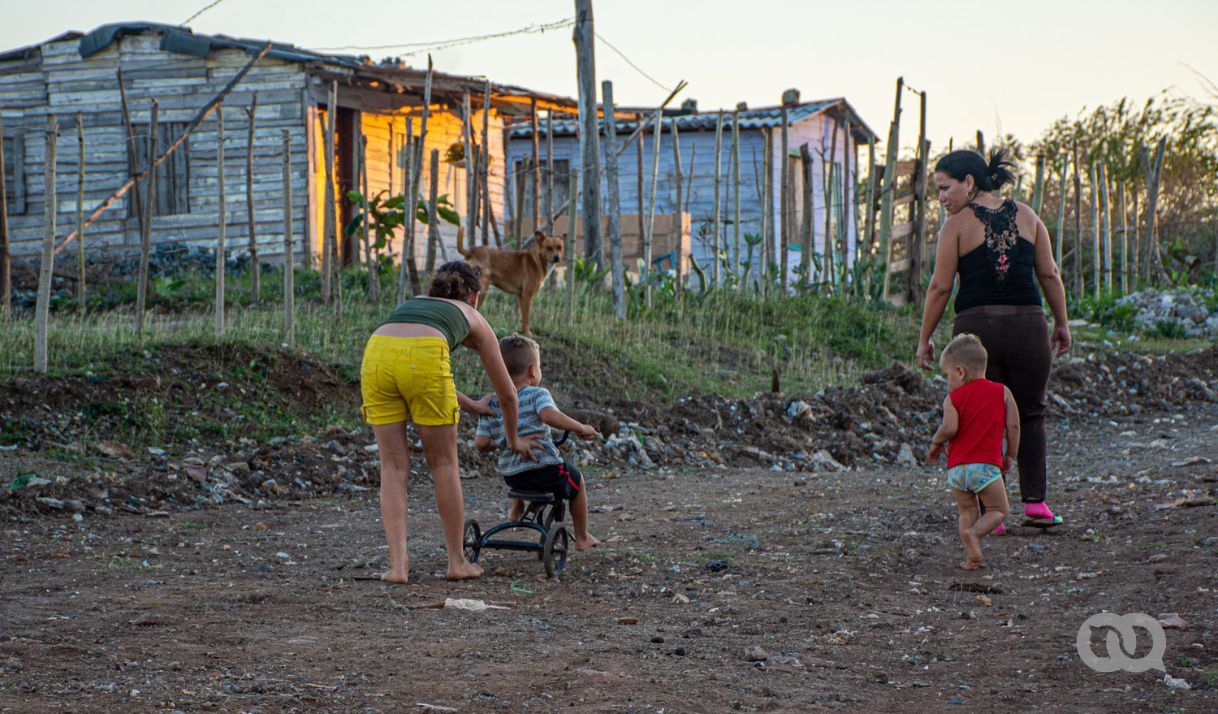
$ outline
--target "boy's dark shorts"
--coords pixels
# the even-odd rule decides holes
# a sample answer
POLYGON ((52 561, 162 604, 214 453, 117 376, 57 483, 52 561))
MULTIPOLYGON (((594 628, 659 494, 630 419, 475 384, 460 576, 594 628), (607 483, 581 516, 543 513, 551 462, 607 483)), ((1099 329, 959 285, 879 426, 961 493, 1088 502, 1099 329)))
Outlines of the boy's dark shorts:
POLYGON ((549 491, 566 500, 574 499, 583 486, 583 478, 578 468, 569 463, 544 466, 504 477, 510 488, 522 491, 549 491))

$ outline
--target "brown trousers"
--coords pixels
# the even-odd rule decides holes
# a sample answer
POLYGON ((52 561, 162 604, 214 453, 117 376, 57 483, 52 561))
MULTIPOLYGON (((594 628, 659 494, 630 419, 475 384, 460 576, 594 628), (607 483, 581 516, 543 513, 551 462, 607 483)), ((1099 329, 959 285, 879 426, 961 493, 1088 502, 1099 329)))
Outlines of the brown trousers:
POLYGON ((965 333, 975 334, 988 352, 987 379, 1001 383, 1010 389, 1019 410, 1021 432, 1018 461, 1021 500, 1025 503, 1044 502, 1046 495, 1046 433, 1044 421, 1046 394, 1052 359, 1048 328, 1043 310, 1038 306, 993 305, 970 308, 956 315, 953 327, 953 336, 965 333))

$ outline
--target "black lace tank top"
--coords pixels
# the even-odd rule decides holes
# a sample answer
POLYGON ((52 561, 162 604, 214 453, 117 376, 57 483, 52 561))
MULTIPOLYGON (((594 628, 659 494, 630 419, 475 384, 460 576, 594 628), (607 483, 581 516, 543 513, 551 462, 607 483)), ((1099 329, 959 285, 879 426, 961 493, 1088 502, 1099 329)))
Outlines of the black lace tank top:
POLYGON ((1034 244, 1020 237, 1016 221, 1018 206, 1013 200, 1007 199, 997 210, 974 204, 970 207, 985 227, 985 239, 981 245, 959 259, 957 271, 960 277, 960 286, 955 302, 955 313, 981 305, 1041 305, 1041 295, 1036 282, 1034 266, 1034 244))

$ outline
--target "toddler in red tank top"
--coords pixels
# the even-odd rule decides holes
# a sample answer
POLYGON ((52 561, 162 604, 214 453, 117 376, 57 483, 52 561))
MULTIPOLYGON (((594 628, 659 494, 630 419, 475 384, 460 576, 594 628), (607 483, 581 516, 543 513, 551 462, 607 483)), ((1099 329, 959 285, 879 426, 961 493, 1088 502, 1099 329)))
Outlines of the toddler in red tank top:
POLYGON ((1018 410, 1010 390, 1001 384, 985 379, 988 355, 977 336, 965 333, 957 336, 945 347, 940 360, 940 367, 948 381, 950 392, 943 404, 943 422, 933 437, 928 454, 928 462, 936 463, 946 445, 948 457, 948 484, 956 500, 959 519, 959 532, 965 556, 962 568, 975 571, 982 563, 980 539, 1002 525, 1009 508, 1002 474, 1009 470, 1018 452, 1020 432, 1018 410), (1003 449, 1004 433, 1006 438, 1005 453, 1003 449))

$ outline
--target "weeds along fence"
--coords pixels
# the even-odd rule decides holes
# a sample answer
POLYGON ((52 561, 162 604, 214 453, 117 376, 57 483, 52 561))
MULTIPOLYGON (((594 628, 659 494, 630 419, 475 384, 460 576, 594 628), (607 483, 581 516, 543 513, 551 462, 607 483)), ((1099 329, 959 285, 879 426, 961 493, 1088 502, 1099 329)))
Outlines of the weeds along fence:
MULTIPOLYGON (((877 304, 808 294, 793 297, 755 296, 727 290, 687 295, 680 301, 670 292, 656 291, 651 308, 642 310, 638 296, 629 321, 614 320, 611 293, 581 280, 573 292, 574 321, 565 316, 566 291, 543 291, 538 297, 533 326, 547 353, 562 352, 562 361, 591 376, 607 370, 633 375, 626 389, 675 394, 705 391, 741 396, 771 389, 775 378, 798 390, 852 381, 863 371, 888 365, 894 354, 903 354, 916 337, 909 313, 877 304)), ((209 304, 212 281, 205 276, 178 282, 172 308, 150 312, 142 338, 134 333, 129 301, 113 309, 91 311, 83 316, 70 308, 50 323, 48 344, 54 373, 83 375, 112 368, 126 352, 139 354, 166 344, 215 344, 282 345, 283 329, 277 295, 284 273, 277 271, 262 273, 262 299, 256 307, 249 301, 249 272, 234 276, 227 286, 232 303, 223 338, 216 338, 209 304)), ((373 300, 366 298, 364 275, 350 270, 341 274, 347 298, 343 320, 334 320, 333 308, 319 302, 319 272, 298 270, 297 347, 343 367, 355 378, 364 342, 392 307, 392 295, 373 300)), ((0 374, 19 374, 29 369, 34 341, 32 320, 16 320, 0 333, 0 374)), ((474 353, 460 349, 453 354, 459 387, 474 392, 488 389, 474 353)), ((482 310, 492 324, 511 332, 516 320, 515 298, 493 290, 482 310)))

